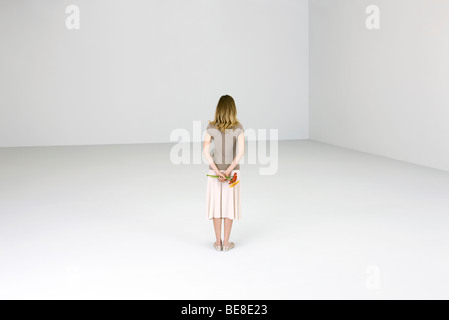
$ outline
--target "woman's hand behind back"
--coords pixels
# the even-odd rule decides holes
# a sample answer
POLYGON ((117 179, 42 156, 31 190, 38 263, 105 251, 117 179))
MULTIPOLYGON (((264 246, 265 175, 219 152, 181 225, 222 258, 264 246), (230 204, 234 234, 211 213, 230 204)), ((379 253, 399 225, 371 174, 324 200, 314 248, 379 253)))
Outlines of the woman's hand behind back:
POLYGON ((224 174, 221 172, 220 172, 216 174, 220 177, 218 178, 220 182, 222 182, 227 181, 224 174))

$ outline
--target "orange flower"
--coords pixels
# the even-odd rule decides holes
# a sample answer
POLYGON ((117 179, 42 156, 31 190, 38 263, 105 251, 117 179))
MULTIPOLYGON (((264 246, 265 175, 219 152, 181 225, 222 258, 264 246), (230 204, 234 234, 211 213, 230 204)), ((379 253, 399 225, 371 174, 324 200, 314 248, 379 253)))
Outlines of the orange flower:
MULTIPOLYGON (((237 180, 237 173, 234 173, 234 174, 231 179, 231 176, 226 177, 227 180, 229 180, 230 187, 233 187, 239 183, 239 180, 237 180)), ((219 177, 218 175, 211 175, 207 174, 207 176, 216 178, 220 178, 219 177)))
POLYGON ((238 184, 239 182, 239 180, 230 185, 230 189, 231 188, 238 184))
POLYGON ((235 182, 237 178, 237 173, 234 173, 234 177, 233 175, 232 179, 230 179, 229 184, 231 184, 235 182))

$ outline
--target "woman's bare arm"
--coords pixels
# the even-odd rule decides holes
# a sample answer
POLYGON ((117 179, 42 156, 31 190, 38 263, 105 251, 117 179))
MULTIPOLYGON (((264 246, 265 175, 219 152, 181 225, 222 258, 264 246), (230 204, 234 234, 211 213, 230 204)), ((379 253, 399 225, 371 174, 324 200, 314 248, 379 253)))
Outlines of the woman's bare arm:
POLYGON ((238 153, 236 157, 235 157, 233 161, 227 169, 226 168, 225 175, 229 176, 232 171, 237 165, 240 161, 243 156, 244 156, 245 146, 244 133, 240 133, 242 134, 238 135, 238 153))
POLYGON ((212 139, 210 134, 206 133, 204 143, 203 149, 203 153, 209 164, 212 168, 216 175, 223 175, 223 174, 218 168, 214 162, 213 159, 210 154, 210 147, 211 141, 212 139))

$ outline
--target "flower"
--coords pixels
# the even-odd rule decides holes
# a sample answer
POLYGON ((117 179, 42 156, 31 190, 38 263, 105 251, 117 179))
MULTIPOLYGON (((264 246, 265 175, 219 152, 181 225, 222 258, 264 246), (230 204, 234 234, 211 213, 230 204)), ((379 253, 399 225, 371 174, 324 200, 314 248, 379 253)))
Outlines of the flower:
POLYGON ((233 187, 239 183, 239 180, 230 185, 230 187, 233 187))
MULTIPOLYGON (((230 181, 229 182, 230 188, 231 188, 238 184, 239 182, 239 180, 237 180, 237 174, 238 173, 234 172, 234 177, 233 175, 231 179, 231 176, 225 177, 225 178, 230 181)), ((218 175, 211 175, 207 174, 207 176, 216 178, 220 178, 219 177, 218 175)))
POLYGON ((232 176, 232 180, 231 178, 229 182, 230 185, 236 181, 237 177, 237 173, 235 172, 233 178, 232 176))

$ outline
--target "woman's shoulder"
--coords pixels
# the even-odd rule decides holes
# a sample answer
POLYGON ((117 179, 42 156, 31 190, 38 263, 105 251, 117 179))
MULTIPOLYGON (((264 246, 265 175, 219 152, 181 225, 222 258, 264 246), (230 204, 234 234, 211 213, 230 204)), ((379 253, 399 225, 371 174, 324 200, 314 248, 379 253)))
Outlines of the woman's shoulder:
MULTIPOLYGON (((229 127, 226 131, 232 130, 233 131, 239 130, 238 131, 244 132, 244 129, 241 123, 239 122, 229 127)), ((217 129, 218 131, 218 128, 214 123, 209 121, 207 126, 206 129, 208 132, 212 129, 217 129)))
POLYGON ((234 131, 234 132, 237 131, 239 132, 239 134, 244 132, 244 129, 241 123, 239 122, 231 127, 234 131))
POLYGON ((206 128, 207 129, 216 129, 217 128, 215 124, 211 122, 208 122, 208 124, 206 128))

